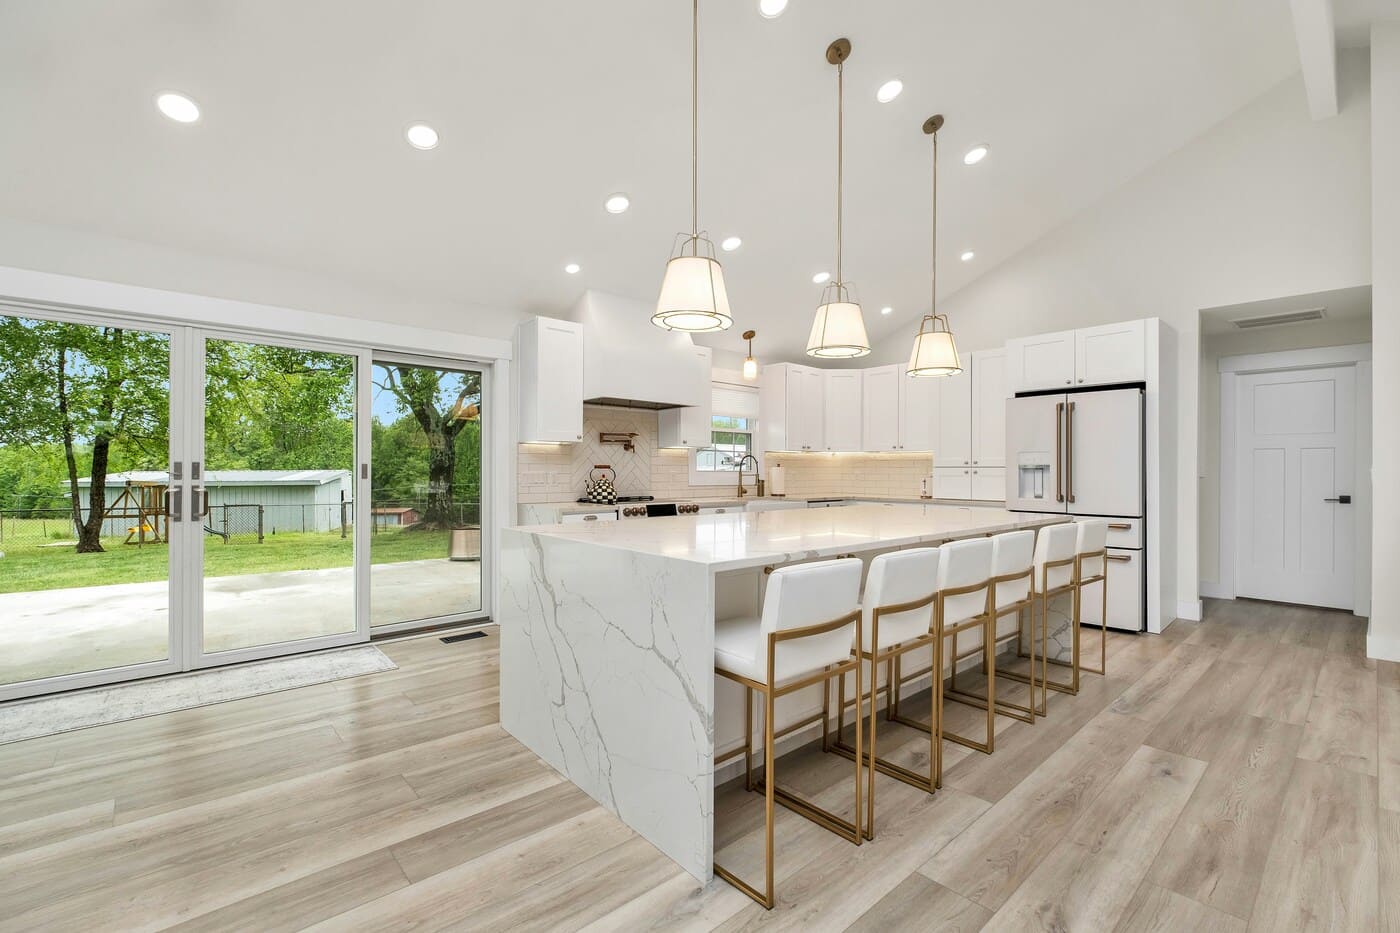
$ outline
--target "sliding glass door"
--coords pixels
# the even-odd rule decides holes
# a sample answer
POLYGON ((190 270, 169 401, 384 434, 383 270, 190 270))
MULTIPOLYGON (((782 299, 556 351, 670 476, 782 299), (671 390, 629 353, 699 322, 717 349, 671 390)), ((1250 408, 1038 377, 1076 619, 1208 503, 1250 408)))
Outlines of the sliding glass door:
POLYGON ((176 670, 181 660, 176 605, 180 581, 171 559, 171 470, 175 457, 172 430, 172 388, 184 335, 95 318, 44 317, 0 306, 0 699, 37 692, 36 683, 57 689, 176 670))
POLYGON ((357 355, 299 345, 229 339, 202 334, 203 407, 191 481, 203 582, 198 597, 197 664, 304 650, 359 640, 356 597, 357 403, 357 355))
POLYGON ((441 620, 466 618, 483 614, 483 561, 484 412, 483 370, 407 357, 377 356, 372 365, 370 595, 371 625, 380 632, 441 620))
POLYGON ((105 315, 0 306, 0 700, 365 641, 377 633, 484 617, 487 611, 483 534, 490 423, 484 416, 486 369, 475 365, 374 353, 367 349, 182 326, 157 326, 105 315))

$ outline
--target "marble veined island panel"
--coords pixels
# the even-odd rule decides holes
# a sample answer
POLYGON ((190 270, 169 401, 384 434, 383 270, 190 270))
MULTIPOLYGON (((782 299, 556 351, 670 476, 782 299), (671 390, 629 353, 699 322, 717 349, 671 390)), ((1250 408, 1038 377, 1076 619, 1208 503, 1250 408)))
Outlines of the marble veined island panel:
POLYGON ((508 528, 501 535, 499 623, 501 634, 501 721, 505 729, 702 882, 712 874, 715 720, 713 644, 717 581, 752 568, 851 554, 867 556, 895 547, 927 544, 1064 521, 1064 517, 1015 514, 998 509, 927 505, 874 505, 829 509, 682 516, 617 522, 508 528))

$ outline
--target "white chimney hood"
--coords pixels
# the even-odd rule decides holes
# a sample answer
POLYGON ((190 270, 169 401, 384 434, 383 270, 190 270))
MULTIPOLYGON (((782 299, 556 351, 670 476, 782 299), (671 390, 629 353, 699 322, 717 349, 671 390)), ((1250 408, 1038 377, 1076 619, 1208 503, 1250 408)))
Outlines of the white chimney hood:
POLYGON ((584 327, 584 396, 586 403, 619 407, 659 409, 701 405, 706 401, 699 393, 709 388, 710 374, 696 372, 701 365, 689 333, 662 330, 651 323, 653 304, 595 291, 586 291, 569 316, 584 327))

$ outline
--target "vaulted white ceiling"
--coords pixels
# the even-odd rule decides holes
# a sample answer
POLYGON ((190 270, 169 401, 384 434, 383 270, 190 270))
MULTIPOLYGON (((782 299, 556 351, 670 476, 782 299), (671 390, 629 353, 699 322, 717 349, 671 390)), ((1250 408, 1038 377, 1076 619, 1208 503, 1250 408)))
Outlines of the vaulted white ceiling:
MULTIPOLYGON (((559 314, 587 287, 653 299, 673 235, 689 226, 689 18, 687 0, 452 2, 340 0, 67 0, 61 3, 0 0, 0 214, 296 269, 409 295, 559 314), (153 96, 170 88, 192 96, 204 110, 200 123, 176 126, 154 110, 153 96), (430 153, 408 148, 402 132, 414 120, 436 126, 442 143, 430 153), (615 190, 631 196, 631 211, 609 216, 601 204, 615 190)), ((757 328, 763 358, 799 356, 820 290, 811 275, 834 266, 835 72, 823 57, 829 40, 848 36, 845 268, 863 303, 872 338, 914 325, 928 300, 929 144, 919 125, 935 111, 946 115, 940 183, 940 294, 952 293, 1298 69, 1289 7, 1274 0, 1003 0, 993 3, 958 0, 795 0, 777 20, 759 17, 756 0, 702 0, 701 224, 716 238, 741 236, 743 248, 723 256, 737 326, 706 343, 739 350, 744 328, 757 328), (905 92, 890 105, 875 102, 875 88, 896 76, 905 92), (992 145, 982 165, 966 168, 960 155, 977 141, 992 145)))

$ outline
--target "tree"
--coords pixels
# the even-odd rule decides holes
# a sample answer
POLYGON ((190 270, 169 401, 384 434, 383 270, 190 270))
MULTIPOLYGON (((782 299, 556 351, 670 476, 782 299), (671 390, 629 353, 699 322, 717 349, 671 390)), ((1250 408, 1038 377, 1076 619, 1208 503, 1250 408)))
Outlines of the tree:
MULTIPOLYGON (((479 432, 481 393, 480 373, 444 371, 432 368, 393 364, 375 364, 373 384, 381 391, 389 393, 396 402, 398 410, 410 416, 417 425, 427 446, 427 491, 424 515, 419 527, 426 529, 444 529, 453 525, 454 488, 458 470, 458 438, 472 425, 472 432, 479 432)), ((479 458, 476 467, 479 476, 479 458)))
POLYGON ((7 448, 18 445, 34 448, 57 443, 62 446, 72 519, 78 534, 77 552, 102 552, 101 530, 107 507, 106 478, 116 448, 126 446, 134 458, 162 468, 168 457, 169 375, 169 340, 167 335, 119 328, 0 316, 0 446, 7 448), (90 456, 87 515, 83 514, 78 457, 90 456))

